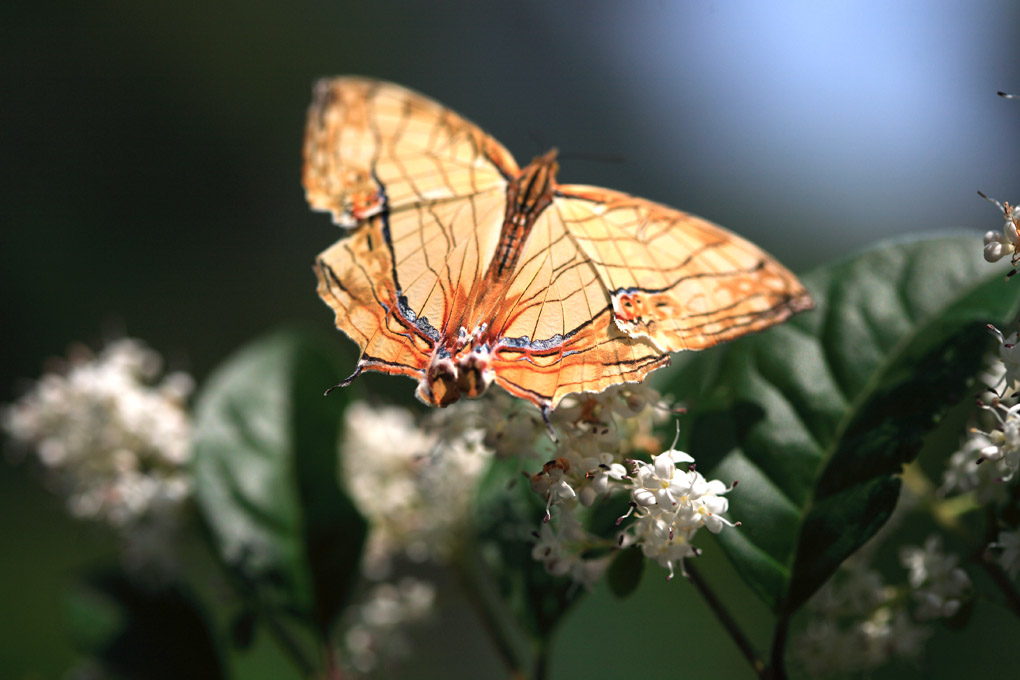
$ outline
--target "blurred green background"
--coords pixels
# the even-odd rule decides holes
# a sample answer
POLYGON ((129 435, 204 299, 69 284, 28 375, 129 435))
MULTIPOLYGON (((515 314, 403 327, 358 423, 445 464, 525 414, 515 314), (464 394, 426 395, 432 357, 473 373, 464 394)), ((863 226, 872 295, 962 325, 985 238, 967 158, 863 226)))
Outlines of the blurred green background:
MULTIPOLYGON (((1013 2, 864 4, 846 3, 513 2, 195 2, 168 3, 127 1, 3 3, 0 14, 2 44, 0 284, 7 330, 0 370, 0 403, 16 398, 21 380, 38 376, 46 358, 64 353, 69 343, 127 334, 143 339, 201 380, 218 361, 248 338, 289 320, 331 329, 331 314, 315 295, 312 258, 339 235, 326 216, 307 211, 299 181, 302 125, 314 78, 355 72, 389 79, 425 92, 483 126, 525 162, 552 145, 562 150, 562 181, 610 186, 688 210, 736 230, 800 271, 898 233, 954 228, 998 229, 1002 219, 974 191, 1017 201, 1020 104, 995 97, 996 90, 1020 91, 1020 6, 1013 2), (578 160, 581 155, 620 156, 621 162, 578 160)), ((9 678, 58 678, 75 657, 64 631, 63 596, 79 568, 109 559, 114 544, 101 527, 73 523, 25 465, 0 467, 0 598, 0 673, 9 678)), ((637 598, 620 605, 601 591, 570 616, 553 659, 553 677, 624 677, 638 656, 682 656, 662 677, 747 675, 742 661, 690 589, 652 570, 637 598), (672 619, 676 627, 649 630, 640 623, 650 613, 672 619)), ((436 626, 420 633, 423 657, 409 677, 484 677, 500 668, 456 603, 436 626)), ((1002 638, 942 633, 953 648, 968 647, 963 667, 936 641, 918 673, 997 669, 991 658, 1002 638)), ((767 617, 719 558, 708 557, 702 572, 717 566, 728 599, 767 626, 767 617)), ((371 383, 411 393, 411 382, 393 378, 371 383)), ((1015 639, 1017 622, 997 619, 991 619, 1015 639)))

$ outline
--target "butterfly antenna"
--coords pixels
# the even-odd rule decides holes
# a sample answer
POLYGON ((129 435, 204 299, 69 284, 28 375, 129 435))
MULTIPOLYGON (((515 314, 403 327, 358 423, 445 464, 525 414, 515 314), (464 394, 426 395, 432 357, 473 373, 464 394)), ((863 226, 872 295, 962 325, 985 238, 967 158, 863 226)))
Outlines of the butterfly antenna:
POLYGON ((622 154, 605 154, 586 152, 563 152, 558 157, 563 160, 576 160, 591 161, 607 163, 616 165, 620 165, 626 163, 626 157, 622 154))
POLYGON ((998 207, 1000 211, 1006 213, 1005 206, 999 201, 986 195, 982 191, 978 190, 977 194, 985 200, 990 202, 994 204, 998 207))
POLYGON ((324 396, 328 396, 332 392, 338 388, 345 387, 351 384, 355 378, 357 378, 361 373, 363 369, 363 365, 359 363, 354 372, 349 377, 324 391, 324 396))
POLYGON ((537 147, 541 149, 549 149, 548 141, 542 134, 541 132, 534 128, 529 128, 527 131, 528 136, 537 147))

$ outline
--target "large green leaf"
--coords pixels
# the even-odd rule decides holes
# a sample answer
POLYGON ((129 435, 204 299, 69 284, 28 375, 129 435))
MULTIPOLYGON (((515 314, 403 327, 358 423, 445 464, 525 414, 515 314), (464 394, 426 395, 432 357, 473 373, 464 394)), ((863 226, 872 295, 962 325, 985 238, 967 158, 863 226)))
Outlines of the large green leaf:
POLYGON ((822 585, 838 566, 880 528, 894 508, 901 483, 895 474, 918 453, 924 436, 948 407, 962 399, 990 344, 985 322, 1003 324, 1016 314, 1020 288, 1003 280, 1003 270, 984 263, 978 238, 958 236, 893 242, 813 272, 804 278, 817 307, 761 335, 744 338, 707 355, 708 371, 692 362, 670 382, 681 395, 693 396, 688 445, 701 466, 711 469, 714 477, 741 483, 730 497, 730 516, 743 522, 742 528, 720 534, 721 541, 744 580, 781 616, 781 622, 822 585))
POLYGON ((330 344, 298 331, 282 331, 260 339, 237 352, 209 380, 198 400, 194 440, 194 470, 198 501, 223 558, 241 578, 255 607, 293 613, 322 630, 327 629, 344 605, 356 577, 366 525, 339 485, 336 466, 338 428, 346 395, 342 390, 323 398, 323 389, 338 382, 341 376, 330 344))

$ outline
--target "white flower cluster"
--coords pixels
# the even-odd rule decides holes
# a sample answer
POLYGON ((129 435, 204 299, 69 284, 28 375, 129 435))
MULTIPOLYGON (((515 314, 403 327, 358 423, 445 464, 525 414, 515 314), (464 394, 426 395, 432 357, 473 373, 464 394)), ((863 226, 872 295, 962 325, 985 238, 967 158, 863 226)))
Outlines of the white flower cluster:
POLYGON ((867 543, 842 565, 835 575, 813 596, 804 609, 807 616, 806 627, 792 638, 791 654, 811 677, 838 677, 868 673, 885 665, 894 659, 913 661, 921 655, 926 640, 932 633, 931 621, 954 616, 972 595, 971 583, 966 573, 957 566, 958 556, 943 553, 940 537, 929 537, 922 547, 909 546, 900 550, 900 563, 907 570, 905 581, 895 585, 886 583, 881 573, 870 566, 878 553, 896 533, 908 514, 914 511, 919 500, 905 488, 892 515, 883 527, 867 543))
POLYGON ((669 570, 669 580, 674 577, 674 564, 678 563, 683 574, 683 558, 695 556, 699 553, 691 544, 695 533, 703 526, 713 533, 719 533, 723 528, 737 526, 722 516, 728 509, 728 500, 721 495, 732 489, 719 480, 708 481, 692 467, 682 471, 677 465, 685 463, 694 464, 694 459, 687 454, 671 448, 654 458, 652 463, 635 462, 628 484, 636 519, 622 534, 620 546, 639 545, 646 557, 656 560, 661 566, 669 570))
POLYGON ((908 583, 912 589, 911 593, 917 604, 914 615, 917 620, 927 620, 952 617, 957 613, 971 590, 971 582, 965 571, 958 567, 958 556, 944 553, 940 536, 932 535, 925 542, 924 546, 906 546, 900 549, 900 561, 903 567, 908 570, 908 583))
POLYGON ((436 590, 432 584, 406 576, 397 583, 383 583, 372 588, 361 603, 345 610, 348 626, 344 635, 342 659, 354 670, 361 674, 367 674, 381 670, 380 665, 391 666, 400 658, 408 655, 410 648, 406 635, 406 626, 427 617, 433 610, 436 590))
POLYGON ((563 436, 557 445, 556 457, 544 465, 541 471, 531 476, 531 488, 547 500, 546 522, 553 520, 557 527, 543 527, 533 554, 554 574, 569 574, 586 585, 597 579, 608 561, 604 557, 586 561, 581 554, 588 548, 603 545, 604 539, 586 534, 574 513, 615 492, 630 493, 631 508, 618 523, 633 516, 632 522, 617 536, 617 548, 640 547, 644 555, 668 569, 671 579, 678 564, 683 574, 683 560, 698 553, 690 543, 696 531, 703 526, 716 533, 734 524, 722 517, 729 504, 723 496, 730 488, 718 480, 709 481, 693 468, 694 458, 673 448, 652 457, 651 463, 629 457, 634 452, 650 453, 660 449, 651 432, 656 405, 663 400, 654 390, 642 385, 621 385, 597 394, 581 394, 556 411, 553 418, 563 436), (556 504, 561 510, 553 519, 550 510, 556 504), (686 470, 678 465, 691 465, 686 470))
MULTIPOLYGON (((878 572, 851 560, 813 597, 806 607, 809 617, 804 631, 793 639, 792 654, 800 666, 812 677, 827 677, 862 674, 881 668, 894 659, 913 660, 919 657, 932 630, 920 620, 950 615, 959 609, 959 598, 950 597, 947 581, 961 585, 953 559, 942 555, 937 543, 929 539, 924 550, 914 548, 909 550, 910 579, 921 578, 921 588, 914 591, 918 605, 913 612, 907 606, 908 600, 903 597, 907 588, 888 585, 878 572), (936 593, 935 581, 942 585, 941 609, 929 597, 936 593), (926 551, 930 547, 937 552, 926 551)), ((970 583, 963 574, 967 590, 970 583)))
POLYGON ((885 584, 879 572, 854 564, 847 564, 811 600, 806 607, 809 617, 805 630, 793 640, 792 656, 811 677, 827 677, 862 673, 879 668, 894 658, 913 659, 920 655, 925 641, 931 633, 928 627, 915 624, 898 595, 897 589, 885 584))
POLYGON ((476 480, 486 468, 492 454, 482 445, 483 432, 466 425, 467 419, 457 416, 456 409, 448 409, 439 416, 444 422, 434 421, 422 428, 416 424, 414 414, 408 410, 391 406, 373 407, 363 402, 353 402, 345 411, 345 433, 340 450, 340 473, 343 484, 370 526, 362 572, 370 578, 385 578, 389 571, 391 559, 401 553, 413 561, 446 560, 468 515, 476 480))
POLYGON ((1020 206, 1011 206, 1008 202, 1004 204, 981 193, 983 197, 996 205, 1002 212, 1005 219, 1005 223, 1001 232, 990 230, 984 236, 984 258, 989 262, 995 262, 1005 257, 1010 257, 1014 267, 1020 262, 1020 235, 1018 235, 1018 226, 1020 226, 1020 206))
POLYGON ((460 402, 456 405, 467 415, 466 421, 474 423, 484 431, 484 445, 500 458, 514 457, 524 459, 534 454, 536 443, 548 438, 546 427, 539 412, 525 401, 515 398, 501 390, 490 390, 485 398, 469 402, 460 402))
POLYGON ((555 522, 544 522, 539 531, 534 534, 537 540, 532 550, 533 559, 542 562, 547 572, 554 576, 570 576, 576 583, 591 584, 600 580, 613 556, 609 553, 602 557, 584 559, 580 554, 591 545, 592 539, 576 516, 568 512, 558 513, 555 522))
POLYGON ((34 450, 60 490, 66 494, 69 510, 78 517, 102 520, 127 530, 141 522, 156 525, 166 525, 164 514, 174 512, 191 491, 191 481, 184 467, 189 458, 190 421, 185 404, 194 384, 189 376, 177 372, 158 380, 163 365, 160 355, 137 340, 123 339, 108 345, 96 358, 81 350, 67 364, 64 371, 45 374, 20 400, 2 410, 0 425, 15 443, 34 450))
POLYGON ((1003 482, 1011 481, 1020 467, 1020 403, 1011 405, 1005 404, 995 398, 991 404, 982 404, 982 408, 993 416, 995 420, 994 425, 986 432, 977 428, 972 429, 972 435, 985 439, 986 445, 979 449, 979 463, 990 462, 997 464, 997 470, 1001 472, 999 479, 1003 482))
POLYGON ((969 436, 958 451, 952 455, 944 475, 940 494, 975 492, 975 499, 981 503, 1004 501, 1009 493, 1004 483, 1015 481, 1020 467, 1020 403, 1017 399, 1017 390, 1020 386, 1020 351, 1017 347, 1017 332, 1007 337, 998 329, 988 326, 999 342, 997 355, 979 378, 986 385, 978 400, 980 408, 978 424, 970 428, 969 436))

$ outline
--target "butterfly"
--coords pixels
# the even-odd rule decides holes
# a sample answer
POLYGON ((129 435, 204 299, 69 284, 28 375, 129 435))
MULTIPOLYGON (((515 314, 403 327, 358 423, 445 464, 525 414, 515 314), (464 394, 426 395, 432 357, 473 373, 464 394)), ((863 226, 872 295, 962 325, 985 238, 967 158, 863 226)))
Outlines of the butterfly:
POLYGON ((703 349, 772 326, 813 305, 810 296, 792 273, 751 243, 701 218, 619 192, 591 186, 559 184, 556 149, 538 156, 522 169, 503 146, 477 126, 429 98, 396 84, 350 75, 318 81, 308 114, 304 145, 303 184, 311 209, 328 212, 347 233, 315 259, 319 296, 334 310, 336 326, 360 346, 361 356, 345 386, 365 370, 408 376, 418 381, 416 396, 428 405, 447 406, 462 397, 479 397, 492 383, 540 407, 545 418, 565 395, 581 392, 600 392, 617 383, 641 381, 649 372, 670 364, 670 352, 703 349))

